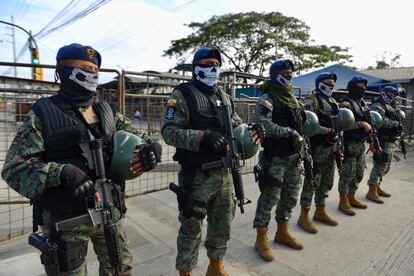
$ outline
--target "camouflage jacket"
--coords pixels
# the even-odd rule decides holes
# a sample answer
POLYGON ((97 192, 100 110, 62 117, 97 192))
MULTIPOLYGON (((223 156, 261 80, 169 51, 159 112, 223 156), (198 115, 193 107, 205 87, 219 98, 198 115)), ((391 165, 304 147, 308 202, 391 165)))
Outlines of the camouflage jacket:
MULTIPOLYGON (((3 168, 1 173, 2 177, 8 185, 20 194, 30 199, 36 198, 39 195, 47 188, 57 186, 61 184, 60 177, 61 170, 65 164, 60 164, 53 162, 44 162, 43 158, 45 150, 40 121, 34 112, 30 110, 24 122, 18 131, 8 151, 3 168)), ((130 120, 119 113, 115 113, 116 130, 124 130, 139 135, 139 131, 134 128, 130 120)), ((142 136, 147 143, 151 143, 156 140, 146 135, 142 136)))
POLYGON ((258 100, 256 104, 256 123, 263 125, 266 131, 266 136, 273 138, 277 138, 288 137, 292 130, 290 127, 284 127, 279 125, 272 120, 273 105, 272 100, 269 95, 265 92, 258 100))
MULTIPOLYGON (((386 108, 385 103, 378 101, 377 101, 372 105, 371 106, 370 110, 376 111, 380 113, 383 121, 382 120, 381 128, 393 128, 398 126, 399 124, 399 122, 395 120, 393 120, 385 116, 386 110, 386 108)), ((394 100, 390 105, 392 108, 397 109, 398 106, 396 102, 394 100)))

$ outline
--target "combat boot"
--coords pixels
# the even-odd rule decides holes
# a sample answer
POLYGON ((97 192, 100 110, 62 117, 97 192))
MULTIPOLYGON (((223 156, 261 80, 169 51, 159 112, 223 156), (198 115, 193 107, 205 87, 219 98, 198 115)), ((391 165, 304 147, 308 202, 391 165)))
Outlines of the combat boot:
POLYGON ((338 211, 339 210, 344 213, 350 216, 354 216, 356 214, 352 209, 349 203, 348 199, 347 194, 340 194, 340 199, 338 207, 338 211))
POLYGON ((391 194, 386 192, 379 187, 381 186, 377 186, 377 194, 382 197, 391 197, 391 194))
POLYGON ((331 226, 335 226, 338 224, 336 220, 333 219, 329 216, 328 215, 325 210, 325 205, 317 205, 316 208, 313 218, 313 220, 318 221, 331 226))
POLYGON ((192 272, 190 271, 180 271, 179 274, 181 276, 192 276, 192 272))
POLYGON ((367 194, 366 193, 366 198, 372 201, 381 204, 385 202, 379 197, 379 196, 377 192, 377 186, 373 185, 369 185, 369 190, 367 194))
POLYGON ((211 260, 210 258, 210 263, 207 270, 206 276, 229 276, 229 275, 224 269, 224 262, 222 259, 216 260, 211 260))
POLYGON ((288 223, 286 222, 284 223, 278 223, 277 231, 274 240, 275 243, 278 243, 286 245, 294 249, 301 250, 303 249, 303 245, 299 242, 289 233, 288 228, 288 223))
POLYGON ((303 207, 301 210, 301 212, 297 223, 299 227, 308 232, 314 234, 316 234, 318 231, 315 225, 311 222, 309 218, 309 214, 310 208, 308 207, 303 207))
POLYGON ((267 234, 267 228, 257 228, 257 237, 256 241, 255 246, 256 251, 258 252, 261 258, 267 261, 271 261, 274 259, 272 251, 268 243, 267 234))
POLYGON ((355 197, 355 192, 350 192, 350 194, 349 192, 347 196, 348 198, 349 204, 353 207, 360 209, 366 209, 367 207, 368 206, 358 201, 355 197))

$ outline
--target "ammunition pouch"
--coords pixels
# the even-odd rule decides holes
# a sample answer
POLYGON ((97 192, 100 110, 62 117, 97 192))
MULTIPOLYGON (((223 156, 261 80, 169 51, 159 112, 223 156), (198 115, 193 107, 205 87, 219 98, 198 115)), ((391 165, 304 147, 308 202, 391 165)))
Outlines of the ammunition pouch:
POLYGON ((60 241, 58 244, 58 254, 60 271, 64 272, 68 272, 74 270, 78 268, 82 265, 85 260, 87 252, 87 248, 88 244, 87 242, 69 242, 60 241))

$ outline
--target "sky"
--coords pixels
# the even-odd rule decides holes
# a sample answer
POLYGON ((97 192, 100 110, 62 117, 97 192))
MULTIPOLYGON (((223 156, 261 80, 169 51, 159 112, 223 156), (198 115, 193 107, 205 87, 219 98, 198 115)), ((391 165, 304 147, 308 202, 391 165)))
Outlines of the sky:
MULTIPOLYGON (((40 63, 45 64, 54 64, 57 51, 61 46, 75 42, 92 46, 103 55, 102 67, 135 71, 153 70, 165 72, 176 65, 176 59, 162 56, 164 50, 168 48, 172 40, 182 38, 191 33, 190 29, 184 25, 193 22, 203 22, 215 15, 252 11, 263 12, 279 11, 286 16, 292 16, 305 22, 310 28, 310 35, 315 44, 337 45, 350 48, 349 53, 353 55, 353 62, 348 64, 358 68, 365 68, 371 65, 386 51, 390 57, 401 53, 400 66, 414 66, 414 53, 412 49, 409 29, 412 24, 412 13, 414 4, 406 0, 383 1, 365 0, 330 1, 324 0, 302 0, 290 1, 268 0, 152 0, 112 0, 87 16, 75 22, 37 40, 40 52, 40 63)), ((37 34, 72 0, 1 0, 0 5, 0 20, 10 22, 14 16, 14 23, 37 34)), ((0 23, 0 61, 13 62, 13 47, 10 27, 0 23)), ((27 40, 27 36, 23 31, 15 29, 16 55, 20 53, 27 40)), ((26 50, 17 62, 30 63, 30 53, 26 50)), ((73 0, 80 9, 94 0, 73 0)), ((12 75, 13 71, 1 66, 0 75, 7 74, 12 75)), ((29 72, 22 69, 18 72, 20 78, 29 72)))

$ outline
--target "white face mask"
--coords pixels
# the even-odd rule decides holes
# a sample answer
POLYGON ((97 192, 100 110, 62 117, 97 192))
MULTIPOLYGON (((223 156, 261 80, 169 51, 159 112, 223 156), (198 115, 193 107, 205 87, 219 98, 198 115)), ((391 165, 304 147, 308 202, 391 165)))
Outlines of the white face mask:
POLYGON ((98 84, 98 73, 93 73, 83 70, 79 68, 74 68, 72 71, 71 75, 69 75, 69 79, 73 81, 79 85, 90 91, 96 91, 98 84))
POLYGON ((286 87, 290 86, 292 82, 292 78, 288 79, 283 76, 282 74, 278 74, 276 78, 276 81, 281 85, 285 87, 286 87))
POLYGON ((388 94, 384 92, 381 92, 381 96, 384 101, 388 104, 392 103, 395 98, 396 97, 392 97, 388 96, 388 94))
POLYGON ((325 95, 329 97, 331 97, 333 91, 334 85, 328 85, 322 82, 320 82, 318 86, 318 89, 325 95))
POLYGON ((212 86, 216 85, 219 79, 220 72, 220 68, 217 66, 195 66, 194 69, 194 74, 196 75, 196 79, 201 82, 202 82, 208 86, 212 86))

